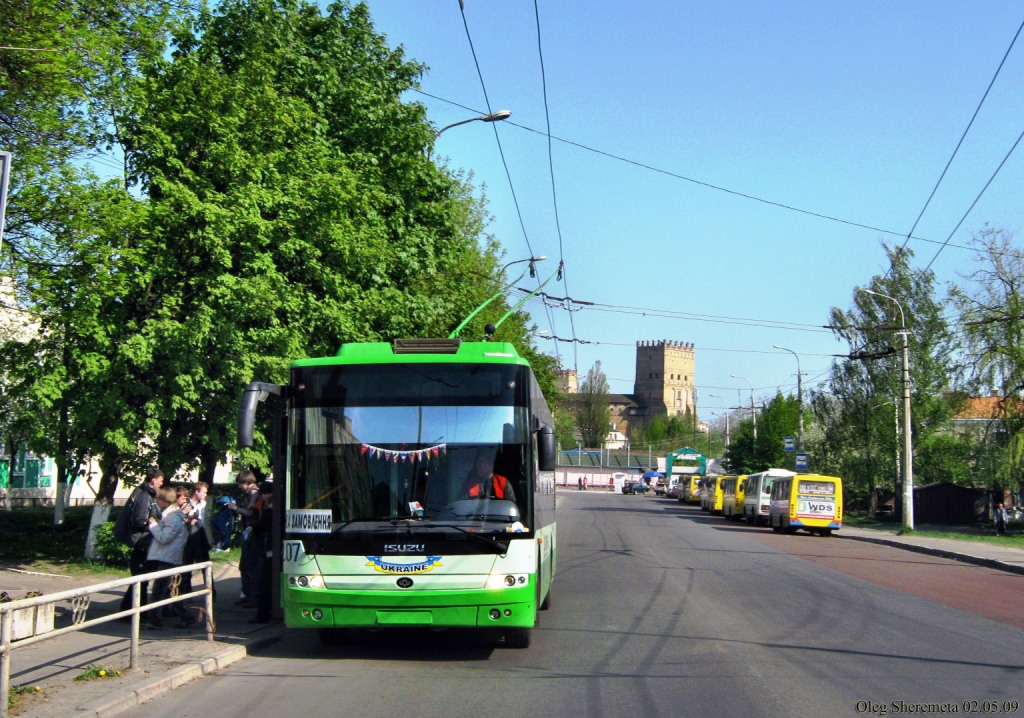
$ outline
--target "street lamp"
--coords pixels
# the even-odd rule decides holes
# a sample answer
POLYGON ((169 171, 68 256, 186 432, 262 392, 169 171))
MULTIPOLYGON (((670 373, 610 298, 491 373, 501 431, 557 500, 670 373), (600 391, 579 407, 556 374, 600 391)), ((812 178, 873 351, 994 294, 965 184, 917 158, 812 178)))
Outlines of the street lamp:
POLYGON ((753 388, 752 383, 748 378, 732 374, 731 377, 747 381, 750 386, 751 396, 750 404, 753 427, 753 447, 756 453, 757 430, 756 415, 754 405, 753 388))
MULTIPOLYGON (((504 120, 511 116, 512 112, 509 110, 500 110, 495 112, 459 121, 445 126, 438 130, 434 135, 434 142, 444 132, 453 127, 475 121, 480 121, 489 123, 504 120)), ((428 151, 427 157, 429 160, 432 153, 432 146, 428 151)))
POLYGON ((773 345, 773 348, 779 349, 793 354, 797 361, 798 397, 798 428, 797 453, 803 453, 803 432, 804 424, 802 394, 802 375, 799 358, 798 354, 794 351, 778 345, 773 345))
POLYGON ((529 262, 529 271, 531 277, 535 277, 536 273, 535 262, 547 260, 546 256, 542 255, 540 256, 532 257, 524 259, 516 260, 509 262, 502 266, 499 272, 499 276, 503 275, 506 269, 512 265, 525 262, 529 262))
POLYGON ((897 333, 902 336, 902 367, 904 439, 903 505, 903 529, 912 531, 914 527, 913 502, 913 469, 911 423, 911 407, 908 336, 903 308, 900 302, 891 296, 867 289, 861 288, 862 292, 889 300, 895 303, 899 309, 901 316, 901 330, 897 333))

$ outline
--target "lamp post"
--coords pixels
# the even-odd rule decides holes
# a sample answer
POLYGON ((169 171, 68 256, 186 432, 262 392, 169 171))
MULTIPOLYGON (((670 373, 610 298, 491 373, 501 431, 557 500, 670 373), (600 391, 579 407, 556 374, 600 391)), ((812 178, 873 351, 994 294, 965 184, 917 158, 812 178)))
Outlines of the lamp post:
POLYGON ((798 397, 798 426, 797 453, 803 453, 803 433, 804 423, 802 393, 802 375, 799 358, 798 354, 794 351, 778 345, 773 345, 773 348, 779 349, 793 354, 797 361, 798 397))
POLYGON ((913 469, 911 423, 911 406, 909 360, 908 332, 906 326, 904 310, 900 302, 892 297, 875 291, 861 288, 862 292, 889 300, 895 303, 899 309, 901 316, 901 330, 896 332, 902 336, 902 374, 904 439, 903 504, 903 529, 912 531, 914 527, 913 494, 913 469))
POLYGON ((751 395, 750 404, 751 413, 753 425, 753 448, 756 453, 757 429, 756 415, 754 405, 753 388, 752 383, 748 378, 737 375, 729 375, 733 378, 742 379, 747 382, 750 386, 751 395))
POLYGON ((547 260, 546 256, 542 255, 524 259, 516 260, 509 262, 502 266, 499 272, 499 276, 504 274, 504 271, 509 267, 515 264, 526 262, 530 263, 529 268, 530 276, 532 277, 536 276, 535 262, 547 260))
MULTIPOLYGON (((495 112, 459 121, 445 126, 438 130, 434 135, 434 142, 444 132, 453 127, 475 121, 489 122, 501 121, 506 119, 512 115, 511 110, 500 110, 495 112)), ((432 145, 427 154, 427 158, 430 159, 432 152, 432 145)))

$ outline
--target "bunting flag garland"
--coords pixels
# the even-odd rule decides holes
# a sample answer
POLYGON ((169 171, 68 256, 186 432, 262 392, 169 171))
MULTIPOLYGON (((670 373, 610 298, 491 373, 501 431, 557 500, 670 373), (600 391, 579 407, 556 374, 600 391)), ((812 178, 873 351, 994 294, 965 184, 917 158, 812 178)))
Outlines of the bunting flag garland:
POLYGON ((401 462, 420 462, 439 457, 447 453, 447 444, 443 443, 428 448, 412 451, 394 451, 367 444, 361 444, 361 454, 373 458, 396 463, 401 462))

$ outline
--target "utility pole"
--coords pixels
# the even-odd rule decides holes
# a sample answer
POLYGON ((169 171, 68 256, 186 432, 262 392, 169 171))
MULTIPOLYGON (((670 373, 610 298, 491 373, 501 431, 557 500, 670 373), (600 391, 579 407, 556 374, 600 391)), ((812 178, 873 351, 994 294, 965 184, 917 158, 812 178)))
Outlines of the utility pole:
POLYGON ((911 432, 911 400, 909 362, 909 344, 908 339, 909 333, 906 326, 905 315, 901 303, 893 297, 867 289, 861 289, 862 292, 887 299, 895 303, 899 309, 901 316, 901 330, 896 333, 902 336, 902 375, 904 450, 903 461, 904 465, 903 480, 903 529, 912 531, 914 527, 912 439, 911 432))
POLYGON ((802 375, 799 358, 798 354, 794 351, 778 345, 773 345, 773 348, 779 349, 793 354, 797 362, 798 416, 798 428, 797 453, 803 453, 803 433, 804 423, 802 393, 802 375))

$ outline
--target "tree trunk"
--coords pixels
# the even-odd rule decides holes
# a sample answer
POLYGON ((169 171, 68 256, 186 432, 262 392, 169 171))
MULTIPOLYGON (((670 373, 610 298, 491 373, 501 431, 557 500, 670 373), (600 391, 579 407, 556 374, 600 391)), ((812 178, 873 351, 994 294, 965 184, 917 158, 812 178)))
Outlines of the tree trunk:
POLYGON ((102 558, 97 552, 95 542, 95 529, 100 526, 108 520, 113 506, 114 496, 118 486, 120 474, 124 466, 124 460, 111 451, 112 458, 104 458, 100 460, 101 472, 100 484, 96 494, 84 554, 85 559, 98 560, 102 558))
POLYGON ((198 481, 202 481, 212 486, 214 482, 215 474, 219 459, 218 452, 208 445, 202 447, 200 454, 200 465, 198 475, 198 481))

